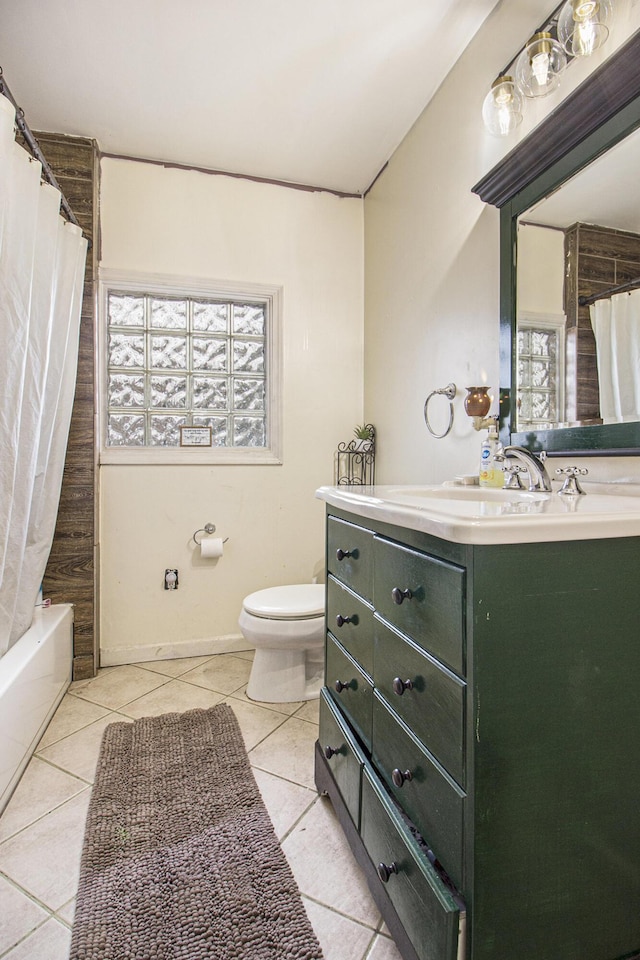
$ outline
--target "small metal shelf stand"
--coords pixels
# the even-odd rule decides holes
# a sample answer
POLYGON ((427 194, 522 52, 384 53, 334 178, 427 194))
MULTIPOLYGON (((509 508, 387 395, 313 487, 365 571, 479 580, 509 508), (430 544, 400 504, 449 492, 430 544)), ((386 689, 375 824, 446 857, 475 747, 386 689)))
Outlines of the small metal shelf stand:
POLYGON ((366 440, 353 439, 347 442, 340 442, 334 456, 334 479, 335 485, 373 485, 375 481, 375 430, 372 424, 367 424, 370 434, 370 439, 366 440))

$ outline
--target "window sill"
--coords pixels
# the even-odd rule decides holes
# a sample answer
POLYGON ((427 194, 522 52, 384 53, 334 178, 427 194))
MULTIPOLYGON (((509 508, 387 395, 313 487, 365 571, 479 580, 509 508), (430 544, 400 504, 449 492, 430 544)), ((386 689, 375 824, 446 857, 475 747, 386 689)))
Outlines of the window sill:
POLYGON ((210 448, 158 447, 132 448, 119 447, 103 449, 100 454, 99 461, 100 465, 208 465, 212 466, 223 465, 281 465, 283 460, 270 449, 246 448, 210 448))

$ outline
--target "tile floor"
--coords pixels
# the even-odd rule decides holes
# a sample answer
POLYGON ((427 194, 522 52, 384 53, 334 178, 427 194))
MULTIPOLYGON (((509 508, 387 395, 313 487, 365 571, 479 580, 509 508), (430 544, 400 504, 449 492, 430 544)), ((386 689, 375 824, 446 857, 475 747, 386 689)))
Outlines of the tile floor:
POLYGON ((252 654, 239 653, 105 668, 94 679, 73 682, 54 716, 6 810, 0 818, 0 960, 67 960, 85 817, 102 733, 109 722, 215 705, 224 701, 232 706, 240 724, 254 773, 293 872, 326 960, 400 960, 400 956, 384 928, 360 870, 351 855, 328 800, 317 795, 313 780, 313 746, 317 737, 318 701, 262 706, 247 699, 245 692, 252 654))

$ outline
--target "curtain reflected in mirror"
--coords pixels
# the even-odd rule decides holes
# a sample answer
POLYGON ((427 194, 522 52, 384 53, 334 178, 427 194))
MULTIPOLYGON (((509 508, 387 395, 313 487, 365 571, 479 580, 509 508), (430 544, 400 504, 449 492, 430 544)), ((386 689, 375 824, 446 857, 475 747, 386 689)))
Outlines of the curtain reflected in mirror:
POLYGON ((624 422, 637 419, 640 408, 640 288, 631 292, 618 294, 598 300, 590 306, 591 322, 595 337, 599 391, 600 412, 604 422, 624 422))

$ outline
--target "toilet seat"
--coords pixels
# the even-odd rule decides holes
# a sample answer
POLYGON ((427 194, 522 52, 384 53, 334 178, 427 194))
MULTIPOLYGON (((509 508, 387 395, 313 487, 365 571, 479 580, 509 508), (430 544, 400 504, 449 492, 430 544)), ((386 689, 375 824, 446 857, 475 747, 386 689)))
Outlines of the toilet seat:
POLYGON ((253 616, 268 620, 306 620, 324 616, 325 608, 325 589, 323 584, 297 584, 268 588, 254 592, 245 598, 243 604, 244 610, 253 616))

